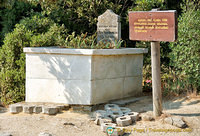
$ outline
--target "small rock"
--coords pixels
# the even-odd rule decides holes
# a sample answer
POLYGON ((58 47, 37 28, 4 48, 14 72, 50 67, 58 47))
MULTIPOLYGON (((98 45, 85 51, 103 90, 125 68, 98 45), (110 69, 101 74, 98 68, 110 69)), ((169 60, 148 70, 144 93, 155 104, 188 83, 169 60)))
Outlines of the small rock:
POLYGON ((63 105, 57 105, 56 107, 58 111, 58 112, 62 112, 64 110, 65 106, 63 105))
POLYGON ((89 120, 91 121, 95 121, 96 119, 97 118, 93 117, 90 116, 89 120))
POLYGON ((83 109, 83 107, 81 106, 73 106, 71 107, 73 111, 82 111, 83 109))
POLYGON ((62 110, 65 110, 65 105, 58 105, 55 107, 59 108, 60 113, 62 110))
POLYGON ((173 121, 171 117, 167 117, 169 118, 165 118, 164 121, 164 122, 168 124, 173 125, 173 121))
POLYGON ((96 118, 94 122, 96 125, 101 125, 103 123, 112 123, 112 118, 105 116, 96 116, 96 118))
POLYGON ((53 135, 45 132, 42 132, 37 136, 51 136, 53 135))
POLYGON ((124 115, 120 109, 118 110, 111 110, 107 111, 107 115, 113 119, 113 122, 117 121, 116 120, 116 118, 121 117, 124 115))
POLYGON ((107 116, 107 112, 104 110, 98 110, 94 112, 93 115, 93 116, 97 118, 98 117, 106 117, 107 116))
POLYGON ((62 108, 63 107, 59 106, 54 107, 57 108, 57 113, 61 113, 62 112, 62 108))
POLYGON ((155 119, 152 117, 153 116, 148 115, 143 115, 141 116, 143 121, 151 121, 155 119))
POLYGON ((23 107, 20 105, 13 104, 9 106, 10 112, 10 113, 15 114, 19 113, 23 111, 23 107))
POLYGON ((139 113, 135 112, 131 112, 126 114, 124 114, 130 116, 133 122, 137 122, 135 121, 139 120, 139 113))
POLYGON ((150 112, 143 113, 142 112, 141 117, 143 121, 150 121, 154 120, 153 114, 154 113, 150 111, 150 112))
POLYGON ((104 107, 106 111, 108 116, 112 118, 115 123, 116 119, 117 118, 123 116, 123 112, 121 111, 119 106, 115 104, 106 104, 104 107))
POLYGON ((23 112, 25 113, 32 114, 35 106, 24 105, 23 108, 23 112))
POLYGON ((68 105, 64 105, 64 110, 69 110, 70 106, 68 105))
POLYGON ((58 111, 59 110, 55 107, 43 107, 43 113, 45 114, 52 115, 56 115, 58 111))
POLYGON ((186 128, 187 126, 187 124, 183 121, 181 117, 167 117, 169 118, 165 118, 164 121, 164 122, 168 124, 173 125, 180 128, 186 128))
POLYGON ((130 116, 126 115, 127 116, 119 117, 116 119, 117 125, 122 127, 127 126, 132 124, 132 120, 130 116))
POLYGON ((172 117, 173 122, 173 126, 174 125, 180 128, 186 128, 187 126, 185 122, 183 121, 181 117, 172 117))
POLYGON ((32 111, 37 114, 42 112, 42 106, 35 106, 34 110, 32 111))
POLYGON ((108 117, 103 117, 105 118, 101 118, 100 117, 99 122, 100 125, 104 123, 112 123, 112 118, 108 117))
POLYGON ((100 125, 100 118, 102 117, 99 117, 95 119, 94 122, 96 125, 100 125))
POLYGON ((83 110, 89 112, 93 111, 92 110, 92 106, 83 106, 83 110))
POLYGON ((127 114, 131 112, 131 109, 124 107, 120 107, 120 110, 124 113, 122 114, 127 114))
POLYGON ((101 125, 101 130, 104 132, 106 132, 108 127, 112 127, 112 128, 116 127, 116 124, 114 123, 104 123, 102 124, 101 125))

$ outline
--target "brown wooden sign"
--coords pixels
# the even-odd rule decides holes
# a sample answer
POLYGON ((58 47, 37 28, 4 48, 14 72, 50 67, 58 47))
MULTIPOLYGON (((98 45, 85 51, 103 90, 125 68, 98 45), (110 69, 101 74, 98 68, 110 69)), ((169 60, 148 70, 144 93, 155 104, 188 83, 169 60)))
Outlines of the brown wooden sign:
POLYGON ((177 38, 177 18, 176 11, 174 10, 170 10, 168 11, 143 11, 129 12, 129 36, 130 40, 147 41, 170 41, 172 42, 176 40, 177 38))

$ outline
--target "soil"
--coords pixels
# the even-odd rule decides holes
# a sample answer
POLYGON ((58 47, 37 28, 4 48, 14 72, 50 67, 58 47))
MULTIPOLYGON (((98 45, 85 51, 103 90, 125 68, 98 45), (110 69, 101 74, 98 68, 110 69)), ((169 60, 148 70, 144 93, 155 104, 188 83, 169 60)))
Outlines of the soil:
MULTIPOLYGON (((38 136, 39 133, 44 132, 50 133, 54 136, 106 136, 107 134, 101 131, 100 126, 95 125, 91 118, 90 119, 91 113, 89 112, 75 112, 71 110, 65 111, 62 113, 52 116, 41 114, 30 114, 32 115, 22 113, 18 114, 10 114, 6 108, 0 107, 0 134, 6 132, 11 134, 14 136, 38 136)), ((157 118, 153 121, 138 121, 134 124, 130 126, 126 127, 126 134, 124 135, 131 136, 153 136, 157 135, 158 136, 162 135, 167 136, 178 136, 176 135, 185 136, 200 136, 200 98, 191 98, 186 97, 182 98, 178 98, 171 100, 167 100, 163 101, 163 110, 164 116, 157 118), (189 127, 185 129, 180 129, 174 126, 167 124, 163 122, 163 118, 170 114, 173 116, 178 116, 182 117, 189 127), (173 132, 177 130, 179 132, 173 132)), ((126 105, 128 107, 133 111, 138 112, 143 112, 152 111, 152 100, 151 96, 148 96, 136 102, 126 105)))

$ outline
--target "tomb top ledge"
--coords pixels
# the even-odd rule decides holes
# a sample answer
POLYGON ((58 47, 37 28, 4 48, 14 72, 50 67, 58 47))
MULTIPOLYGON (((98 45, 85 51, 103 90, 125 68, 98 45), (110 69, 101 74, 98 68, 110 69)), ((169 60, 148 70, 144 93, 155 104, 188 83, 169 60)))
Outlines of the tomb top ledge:
POLYGON ((144 48, 129 48, 111 49, 77 49, 67 48, 49 47, 26 47, 22 50, 26 53, 29 54, 58 54, 63 55, 61 54, 78 55, 92 55, 90 56, 97 55, 122 55, 140 54, 147 53, 148 51, 148 49, 144 48))

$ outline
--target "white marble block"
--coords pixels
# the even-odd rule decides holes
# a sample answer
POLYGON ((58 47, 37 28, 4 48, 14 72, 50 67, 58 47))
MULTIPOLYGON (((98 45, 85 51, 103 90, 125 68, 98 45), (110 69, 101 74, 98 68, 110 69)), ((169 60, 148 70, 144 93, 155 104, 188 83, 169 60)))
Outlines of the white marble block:
POLYGON ((142 92, 142 75, 143 57, 143 53, 147 53, 147 49, 134 48, 114 49, 67 49, 52 47, 28 47, 23 49, 26 54, 26 102, 50 102, 72 104, 77 104, 88 105, 102 103, 106 102, 110 100, 133 96, 138 94, 142 92))

